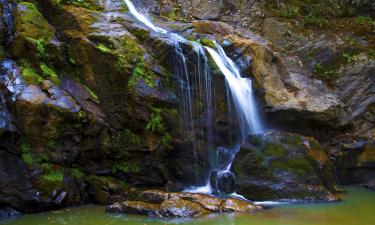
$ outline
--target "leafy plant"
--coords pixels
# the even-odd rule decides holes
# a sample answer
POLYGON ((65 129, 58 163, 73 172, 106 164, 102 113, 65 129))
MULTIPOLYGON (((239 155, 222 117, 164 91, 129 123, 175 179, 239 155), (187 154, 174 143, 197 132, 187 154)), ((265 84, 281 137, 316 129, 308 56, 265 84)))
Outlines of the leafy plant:
POLYGON ((360 25, 358 26, 365 25, 371 25, 373 21, 374 20, 370 17, 364 16, 359 16, 355 18, 354 23, 356 25, 360 25))
POLYGON ((153 132, 157 132, 161 133, 165 131, 165 129, 162 116, 161 117, 160 111, 156 111, 152 113, 147 125, 146 124, 146 129, 153 132))
POLYGON ((344 53, 343 56, 347 63, 357 63, 359 60, 359 56, 357 55, 355 55, 351 53, 344 53))
POLYGON ((53 168, 53 165, 52 165, 48 163, 44 163, 41 165, 43 172, 43 178, 49 181, 56 182, 57 182, 61 183, 63 180, 63 176, 62 172, 53 168))
POLYGON ((40 65, 40 69, 42 72, 44 78, 49 79, 54 83, 56 84, 60 84, 60 81, 58 76, 56 72, 44 63, 41 63, 40 65))
POLYGON ((317 76, 320 79, 329 81, 330 80, 334 79, 335 77, 335 72, 331 70, 329 71, 326 70, 322 64, 318 63, 319 64, 316 64, 314 68, 314 72, 317 76))
POLYGON ((321 16, 318 16, 311 14, 307 16, 306 16, 303 21, 305 26, 312 26, 320 28, 324 28, 328 26, 328 22, 327 19, 321 16))

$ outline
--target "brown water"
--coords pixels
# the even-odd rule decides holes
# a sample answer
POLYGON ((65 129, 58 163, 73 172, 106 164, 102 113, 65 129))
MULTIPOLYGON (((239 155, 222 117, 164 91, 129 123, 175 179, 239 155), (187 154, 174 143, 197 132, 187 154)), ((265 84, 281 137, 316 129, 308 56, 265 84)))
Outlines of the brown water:
POLYGON ((196 219, 181 219, 163 220, 139 216, 109 214, 104 212, 104 207, 100 206, 90 205, 43 213, 28 215, 24 215, 16 219, 10 221, 6 221, 0 224, 15 225, 115 225, 152 225, 175 224, 181 224, 188 225, 192 224, 199 225, 375 225, 375 191, 372 191, 357 187, 347 187, 348 194, 342 195, 343 201, 336 203, 308 204, 296 204, 280 205, 262 212, 250 214, 235 214, 213 215, 208 217, 196 219))

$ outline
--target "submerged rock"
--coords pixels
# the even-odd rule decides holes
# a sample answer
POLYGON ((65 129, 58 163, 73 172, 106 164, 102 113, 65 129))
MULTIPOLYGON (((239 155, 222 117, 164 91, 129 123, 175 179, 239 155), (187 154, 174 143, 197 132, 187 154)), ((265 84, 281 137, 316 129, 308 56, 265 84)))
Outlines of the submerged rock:
POLYGON ((180 193, 170 193, 162 191, 152 190, 140 192, 136 201, 125 201, 121 203, 115 203, 107 207, 107 212, 135 214, 162 217, 197 217, 209 214, 209 213, 226 212, 249 212, 263 209, 261 208, 263 207, 254 205, 249 202, 240 199, 230 198, 222 199, 218 197, 202 194, 180 193), (141 198, 141 201, 137 200, 141 198))

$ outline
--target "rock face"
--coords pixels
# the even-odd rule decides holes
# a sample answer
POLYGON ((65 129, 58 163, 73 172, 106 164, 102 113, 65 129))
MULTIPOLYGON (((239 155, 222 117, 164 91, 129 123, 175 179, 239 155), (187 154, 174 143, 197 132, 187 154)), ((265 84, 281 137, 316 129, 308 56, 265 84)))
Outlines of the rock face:
POLYGON ((237 193, 249 198, 259 201, 277 199, 297 199, 317 201, 324 200, 332 201, 336 199, 329 191, 335 191, 335 181, 332 175, 332 166, 328 157, 326 150, 313 139, 309 140, 299 135, 279 132, 268 132, 258 135, 250 136, 242 146, 234 162, 233 167, 236 177, 237 193))
POLYGON ((375 171, 375 141, 361 141, 363 142, 351 143, 342 145, 340 153, 337 157, 336 163, 337 173, 341 182, 346 184, 354 182, 362 184, 367 187, 372 188, 374 187, 375 171))
POLYGON ((206 215, 210 213, 227 212, 254 212, 262 209, 262 207, 254 205, 246 201, 232 198, 220 199, 220 198, 202 194, 176 193, 171 193, 155 190, 150 190, 139 193, 135 200, 126 201, 119 203, 115 203, 107 207, 107 212, 118 213, 123 213, 163 217, 196 217, 206 215))

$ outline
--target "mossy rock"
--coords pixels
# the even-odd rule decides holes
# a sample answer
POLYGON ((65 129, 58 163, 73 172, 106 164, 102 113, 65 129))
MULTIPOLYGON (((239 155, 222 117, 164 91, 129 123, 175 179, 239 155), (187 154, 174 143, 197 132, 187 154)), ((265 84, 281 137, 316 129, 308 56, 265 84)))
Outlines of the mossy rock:
POLYGON ((38 50, 38 43, 43 42, 48 42, 54 37, 55 33, 54 29, 48 22, 41 13, 36 5, 30 2, 22 2, 17 5, 14 15, 15 30, 14 41, 11 47, 11 54, 18 58, 24 57, 26 55, 31 58, 35 58, 37 54, 38 50))
POLYGON ((291 198, 315 200, 330 200, 332 196, 326 188, 330 189, 336 184, 330 170, 330 164, 326 161, 319 162, 320 154, 324 154, 326 160, 327 156, 322 147, 314 140, 309 140, 300 135, 288 133, 276 132, 267 132, 263 134, 250 136, 242 146, 234 161, 233 168, 236 175, 237 192, 250 199, 259 200, 270 200, 286 198, 291 198), (311 147, 310 143, 314 143, 315 146, 311 147), (315 155, 318 155, 318 159, 314 159, 315 155))

